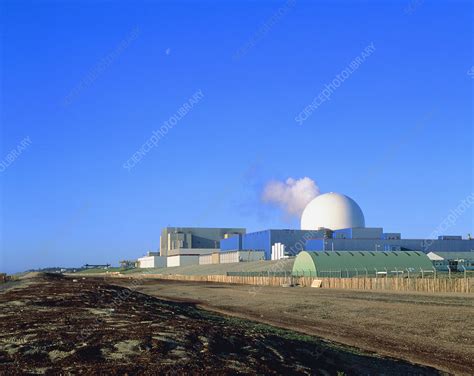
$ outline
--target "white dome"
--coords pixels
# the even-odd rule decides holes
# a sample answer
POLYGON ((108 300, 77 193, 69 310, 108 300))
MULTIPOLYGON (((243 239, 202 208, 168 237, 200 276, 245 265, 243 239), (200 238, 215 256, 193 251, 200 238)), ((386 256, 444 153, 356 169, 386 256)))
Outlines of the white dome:
POLYGON ((365 227, 365 221, 363 213, 361 209, 355 201, 347 196, 337 193, 332 192, 324 194, 318 196, 308 203, 303 212, 301 219, 301 230, 316 230, 320 228, 335 230, 346 228, 365 227))

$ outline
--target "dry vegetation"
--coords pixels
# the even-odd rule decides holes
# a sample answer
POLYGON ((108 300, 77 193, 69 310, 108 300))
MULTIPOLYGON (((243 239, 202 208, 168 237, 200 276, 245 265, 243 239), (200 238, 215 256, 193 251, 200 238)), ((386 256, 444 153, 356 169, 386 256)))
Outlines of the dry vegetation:
MULTIPOLYGON (((191 301, 204 308, 259 321, 309 334, 377 353, 431 366, 453 373, 470 375, 474 374, 474 294, 434 294, 391 292, 376 292, 366 291, 300 288, 264 287, 186 282, 148 280, 137 285, 138 290, 155 296, 184 301, 191 301)), ((123 285, 130 285, 131 281, 116 280, 123 285)))
MULTIPOLYGON (((340 347, 316 338, 237 318, 230 318, 198 309, 192 304, 165 301, 118 286, 113 286, 100 279, 73 279, 55 275, 39 275, 27 281, 21 281, 0 292, 0 374, 130 374, 236 374, 318 374, 335 375, 341 372, 352 375, 383 374, 389 375, 410 374, 425 375, 437 373, 434 369, 358 353, 353 349, 340 347)), ((222 287, 213 285, 215 291, 222 287)))

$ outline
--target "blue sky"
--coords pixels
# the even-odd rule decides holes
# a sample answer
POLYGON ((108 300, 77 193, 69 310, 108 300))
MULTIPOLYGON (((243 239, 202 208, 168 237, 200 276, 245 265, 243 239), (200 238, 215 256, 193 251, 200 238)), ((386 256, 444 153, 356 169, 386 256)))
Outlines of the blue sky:
MULTIPOLYGON (((265 206, 260 199, 263 186, 272 179, 311 177, 323 192, 336 191, 353 197, 364 211, 367 226, 383 226, 386 231, 402 232, 402 237, 427 237, 461 201, 473 192, 472 112, 473 96, 473 8, 469 2, 395 1, 354 2, 356 1, 296 2, 85 2, 2 1, 1 9, 1 161, 0 183, 1 211, 1 242, 0 269, 9 272, 52 265, 78 266, 87 263, 117 262, 121 258, 135 258, 158 247, 160 227, 169 226, 243 226, 250 231, 271 228, 298 228, 298 219, 288 219, 278 209, 265 206), (294 118, 372 42, 375 50, 301 125, 294 118), (204 97, 129 171, 122 166, 199 89, 204 97), (19 152, 18 146, 27 136, 32 143, 19 152), (13 162, 6 160, 13 150, 18 150, 13 162)), ((474 233, 472 206, 446 231, 450 234, 474 233)))

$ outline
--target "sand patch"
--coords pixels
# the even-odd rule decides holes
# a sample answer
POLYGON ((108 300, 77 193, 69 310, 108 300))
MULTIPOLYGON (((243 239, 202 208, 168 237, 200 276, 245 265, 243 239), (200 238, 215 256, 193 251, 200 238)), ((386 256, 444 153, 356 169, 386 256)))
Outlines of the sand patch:
POLYGON ((115 351, 108 349, 102 349, 102 353, 105 358, 114 359, 121 359, 125 358, 139 354, 140 350, 139 346, 141 342, 138 340, 126 340, 117 343, 114 345, 115 351))
POLYGON ((48 353, 50 360, 53 362, 59 361, 71 355, 76 351, 74 350, 68 351, 64 351, 54 350, 48 353))

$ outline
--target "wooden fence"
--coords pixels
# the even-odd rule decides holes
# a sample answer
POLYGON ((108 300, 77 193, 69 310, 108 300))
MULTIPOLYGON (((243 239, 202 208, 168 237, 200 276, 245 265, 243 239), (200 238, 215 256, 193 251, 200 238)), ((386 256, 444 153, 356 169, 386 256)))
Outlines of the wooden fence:
POLYGON ((473 291, 474 278, 424 278, 382 277, 324 278, 305 277, 249 276, 202 275, 174 275, 152 274, 138 274, 134 275, 122 275, 119 277, 146 279, 144 278, 171 280, 201 282, 209 282, 266 286, 298 285, 304 287, 309 287, 315 279, 321 281, 321 288, 374 290, 411 291, 444 293, 445 292, 451 292, 468 293, 473 291))

